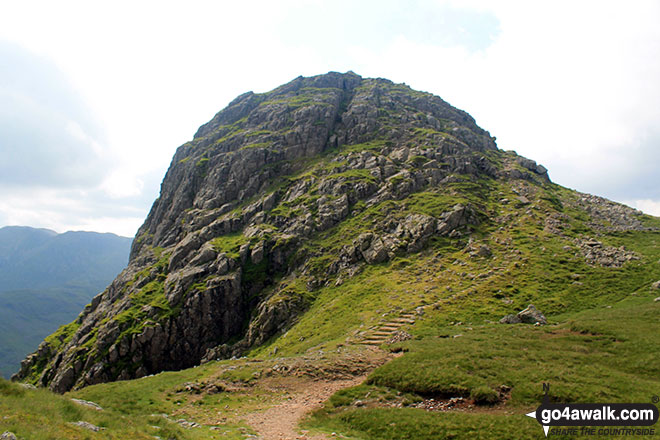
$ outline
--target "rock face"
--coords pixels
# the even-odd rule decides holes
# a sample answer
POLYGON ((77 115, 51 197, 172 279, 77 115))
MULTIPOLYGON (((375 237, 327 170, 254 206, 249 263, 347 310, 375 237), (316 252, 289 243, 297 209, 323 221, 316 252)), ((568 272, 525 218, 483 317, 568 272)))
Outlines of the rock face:
MULTIPOLYGON (((545 168, 514 153, 498 151, 494 139, 464 112, 438 98, 383 79, 365 79, 351 72, 298 78, 270 92, 242 94, 200 128, 191 141, 179 147, 163 181, 160 194, 134 240, 128 267, 88 305, 74 322, 60 328, 25 359, 16 377, 61 392, 101 382, 136 378, 161 371, 188 368, 206 360, 233 357, 283 331, 310 306, 317 288, 340 285, 368 265, 386 264, 395 257, 422 252, 437 240, 463 241, 492 215, 489 207, 470 196, 486 180, 550 185, 545 168)), ((534 210, 534 195, 519 184, 520 210, 534 210)), ((492 256, 488 245, 474 248, 474 257, 486 261, 492 256)))

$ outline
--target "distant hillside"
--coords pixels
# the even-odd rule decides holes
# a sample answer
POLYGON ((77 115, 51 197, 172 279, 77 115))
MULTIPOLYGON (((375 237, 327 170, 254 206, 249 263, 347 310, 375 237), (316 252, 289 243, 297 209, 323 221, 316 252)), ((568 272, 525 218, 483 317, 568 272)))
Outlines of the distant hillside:
POLYGON ((17 226, 0 228, 0 374, 6 378, 18 369, 20 361, 26 354, 35 349, 41 340, 60 325, 73 319, 79 311, 93 296, 102 291, 125 266, 127 262, 131 239, 114 235, 89 232, 69 232, 58 234, 51 230, 17 226))

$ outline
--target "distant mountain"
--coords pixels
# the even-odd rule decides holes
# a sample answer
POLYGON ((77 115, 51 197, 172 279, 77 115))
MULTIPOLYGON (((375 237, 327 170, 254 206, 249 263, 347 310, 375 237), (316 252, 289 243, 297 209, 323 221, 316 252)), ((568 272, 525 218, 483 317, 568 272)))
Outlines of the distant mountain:
POLYGON ((17 370, 21 359, 36 347, 43 338, 64 323, 69 322, 92 297, 103 290, 126 265, 132 239, 111 234, 103 234, 91 232, 68 232, 60 234, 50 230, 18 226, 0 228, 0 375, 7 377, 17 370))

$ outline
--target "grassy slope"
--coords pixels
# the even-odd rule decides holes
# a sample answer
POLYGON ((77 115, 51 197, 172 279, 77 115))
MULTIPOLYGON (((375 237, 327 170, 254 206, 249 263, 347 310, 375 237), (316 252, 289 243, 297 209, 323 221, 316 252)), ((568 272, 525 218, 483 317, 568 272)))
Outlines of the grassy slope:
POLYGON ((210 363, 197 368, 176 372, 168 372, 136 380, 90 386, 82 390, 61 396, 42 389, 32 390, 21 389, 18 385, 0 380, 0 432, 7 430, 14 432, 19 438, 32 439, 85 439, 89 438, 110 439, 153 439, 155 435, 165 439, 238 439, 251 432, 235 415, 268 401, 273 393, 251 388, 247 386, 254 378, 255 368, 247 361, 226 361, 210 363), (239 385, 235 390, 210 395, 181 392, 186 382, 208 382, 239 385), (88 409, 71 402, 70 397, 93 401, 103 407, 103 411, 88 409), (97 434, 71 424, 81 420, 105 428, 97 434), (205 426, 187 429, 175 422, 180 420, 197 421, 205 426))

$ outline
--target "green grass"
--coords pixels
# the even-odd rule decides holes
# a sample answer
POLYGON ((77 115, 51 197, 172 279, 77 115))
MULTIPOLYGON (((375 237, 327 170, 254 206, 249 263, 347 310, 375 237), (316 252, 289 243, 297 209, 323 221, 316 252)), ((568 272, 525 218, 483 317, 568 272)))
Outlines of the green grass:
POLYGON ((421 213, 431 216, 438 217, 442 214, 452 209, 457 203, 468 204, 468 199, 463 197, 459 197, 446 194, 443 190, 430 190, 415 193, 408 197, 403 204, 406 210, 410 212, 421 213))
POLYGON ((11 431, 21 439, 88 439, 92 438, 107 439, 153 439, 155 435, 178 439, 197 438, 189 435, 174 423, 157 416, 130 414, 123 414, 107 408, 103 411, 98 411, 75 404, 67 397, 54 394, 44 389, 28 390, 0 379, 0 432, 11 431), (72 425, 79 421, 84 421, 105 429, 97 433, 72 425))
POLYGON ((542 383, 550 383, 552 400, 560 402, 608 402, 647 403, 660 387, 660 365, 656 361, 660 346, 660 305, 647 296, 623 300, 610 309, 592 309, 562 317, 567 320, 560 325, 540 327, 496 324, 477 326, 471 331, 462 326, 436 328, 436 335, 399 344, 408 352, 374 371, 366 382, 377 387, 386 400, 395 400, 402 392, 414 396, 450 397, 454 396, 477 397, 504 384, 513 389, 505 411, 431 413, 418 409, 367 408, 355 409, 352 403, 365 397, 365 385, 337 393, 307 422, 309 426, 362 439, 447 438, 539 438, 540 426, 523 415, 539 405, 543 396, 542 383))
POLYGON ((56 332, 45 338, 45 342, 49 344, 53 350, 58 350, 63 346, 70 342, 74 334, 81 325, 76 321, 74 321, 68 324, 60 326, 56 332))
POLYGON ((28 390, 0 378, 0 432, 13 431, 20 439, 116 439, 152 439, 156 436, 165 439, 191 440, 204 439, 242 439, 252 431, 234 413, 253 410, 272 398, 273 392, 249 388, 249 384, 264 366, 246 361, 225 361, 208 363, 203 366, 177 372, 167 372, 131 381, 122 381, 92 386, 61 396, 44 389, 28 390), (224 391, 208 395, 183 392, 186 383, 217 383, 239 382, 247 386, 244 391, 224 391), (70 398, 89 400, 100 405, 104 411, 97 411, 73 403, 70 398), (70 424, 82 420, 106 429, 96 433, 70 424), (180 419, 198 422, 201 428, 185 429, 173 422, 180 419))
POLYGON ((229 258, 235 259, 239 259, 239 251, 241 246, 249 242, 249 239, 239 232, 240 233, 234 233, 221 236, 214 239, 211 242, 214 248, 218 252, 222 252, 226 253, 229 258))
POLYGON ((437 414, 420 409, 404 408, 400 409, 388 408, 370 408, 366 409, 349 409, 332 416, 317 416, 304 426, 328 432, 336 432, 347 438, 365 440, 426 439, 430 440, 459 439, 542 439, 543 433, 537 422, 523 415, 509 416, 505 417, 494 415, 478 415, 457 412, 437 414))

